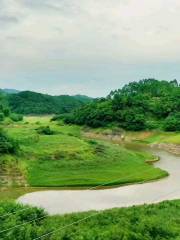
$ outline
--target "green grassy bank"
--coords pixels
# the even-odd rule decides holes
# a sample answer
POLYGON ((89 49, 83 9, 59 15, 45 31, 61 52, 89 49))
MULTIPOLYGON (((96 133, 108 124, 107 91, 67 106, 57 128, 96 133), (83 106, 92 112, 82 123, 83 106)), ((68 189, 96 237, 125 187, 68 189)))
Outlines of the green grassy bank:
MULTIPOLYGON (((63 125, 62 123, 50 122, 50 117, 31 117, 25 118, 24 122, 10 124, 5 126, 9 136, 17 140, 20 146, 20 152, 16 155, 4 155, 0 157, 0 161, 6 163, 10 167, 15 163, 25 180, 28 186, 35 187, 89 187, 99 185, 106 183, 107 186, 111 186, 127 184, 131 183, 148 181, 161 178, 167 175, 167 173, 146 163, 147 160, 151 160, 154 158, 150 153, 128 150, 121 146, 110 143, 106 141, 88 139, 82 136, 82 130, 79 126, 63 125), (48 124, 53 132, 52 135, 39 134, 38 129, 43 126, 47 126, 48 124)), ((18 185, 18 181, 14 185, 18 185)))

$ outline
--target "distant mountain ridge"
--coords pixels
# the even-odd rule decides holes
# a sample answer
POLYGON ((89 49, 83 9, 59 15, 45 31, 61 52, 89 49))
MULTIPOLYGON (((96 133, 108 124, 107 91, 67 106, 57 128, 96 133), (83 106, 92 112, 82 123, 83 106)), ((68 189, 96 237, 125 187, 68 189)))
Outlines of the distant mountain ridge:
POLYGON ((39 93, 31 91, 27 91, 15 92, 13 90, 13 93, 8 93, 7 98, 10 108, 13 112, 21 114, 58 114, 71 112, 73 110, 80 107, 85 104, 92 101, 93 99, 87 96, 81 95, 77 95, 73 96, 65 95, 54 96, 46 94, 39 93))
POLYGON ((16 94, 20 92, 19 90, 6 88, 4 89, 0 89, 2 92, 9 94, 16 94))

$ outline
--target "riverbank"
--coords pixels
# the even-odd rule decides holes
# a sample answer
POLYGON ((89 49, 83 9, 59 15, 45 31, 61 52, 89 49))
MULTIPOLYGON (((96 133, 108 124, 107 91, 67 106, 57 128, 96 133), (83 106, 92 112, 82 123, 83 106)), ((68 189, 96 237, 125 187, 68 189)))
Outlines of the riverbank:
POLYGON ((31 193, 25 195, 19 198, 18 202, 25 204, 29 204, 33 206, 42 207, 50 214, 60 214, 93 210, 102 210, 117 207, 124 207, 143 204, 145 203, 149 204, 159 202, 165 200, 169 200, 176 199, 180 198, 180 190, 179 186, 180 178, 180 164, 179 157, 160 150, 157 150, 153 153, 159 156, 161 160, 155 163, 155 167, 160 168, 164 170, 169 173, 168 177, 160 180, 146 183, 136 184, 114 188, 101 190, 91 189, 93 190, 57 190, 43 191, 31 193), (72 198, 74 203, 72 205, 72 198))
POLYGON ((177 155, 180 155, 180 133, 176 132, 167 132, 155 131, 125 132, 126 131, 115 129, 117 130, 100 128, 98 129, 87 129, 83 132, 84 136, 88 138, 99 139, 108 141, 122 145, 124 144, 135 143, 139 144, 138 143, 147 145, 151 147, 161 149, 177 155))
POLYGON ((151 144, 151 147, 153 147, 167 151, 176 155, 179 155, 180 157, 180 144, 176 144, 164 143, 160 143, 158 144, 151 144))
MULTIPOLYGON (((5 177, 9 173, 14 164, 18 170, 18 175, 9 174, 8 177, 11 181, 14 187, 24 187, 22 181, 18 181, 22 175, 25 183, 29 187, 44 187, 49 188, 53 187, 72 188, 86 188, 93 187, 107 183, 108 187, 116 186, 155 180, 167 176, 167 173, 146 163, 146 162, 155 158, 149 152, 130 149, 127 149, 126 146, 114 144, 114 142, 89 138, 84 136, 84 128, 72 125, 68 125, 58 122, 53 122, 47 117, 26 117, 23 122, 13 123, 8 125, 7 130, 9 136, 18 142, 20 150, 18 154, 7 154, 0 157, 0 161, 2 161, 5 167, 3 169, 5 177), (44 133, 39 130, 46 129, 47 125, 49 127, 51 134, 44 133)), ((0 183, 2 187, 7 187, 3 183, 0 176, 0 183)))
MULTIPOLYGON (((148 153, 149 149, 145 150, 140 150, 141 146, 148 146, 163 141, 170 141, 170 144, 178 143, 179 139, 178 133, 170 133, 144 132, 122 132, 122 130, 113 131, 113 135, 111 129, 91 129, 81 128, 77 126, 69 125, 65 125, 62 123, 50 122, 50 117, 26 117, 24 122, 8 125, 7 129, 8 133, 12 138, 16 138, 20 145, 21 153, 17 156, 7 155, 0 158, 4 161, 10 163, 9 168, 15 160, 19 173, 24 177, 27 187, 23 186, 22 181, 19 183, 19 175, 17 175, 17 181, 14 181, 15 175, 11 176, 15 184, 11 186, 2 185, 0 192, 0 199, 6 199, 10 198, 14 199, 28 192, 51 189, 53 190, 60 189, 85 189, 99 185, 103 186, 99 188, 109 188, 133 184, 153 181, 168 176, 167 172, 153 166, 159 159, 152 154, 148 153), (42 126, 46 126, 49 125, 54 134, 49 136, 38 134, 36 129, 42 126)), ((11 178, 9 169, 7 168, 10 179, 11 178)), ((166 150, 168 145, 163 145, 166 150)))

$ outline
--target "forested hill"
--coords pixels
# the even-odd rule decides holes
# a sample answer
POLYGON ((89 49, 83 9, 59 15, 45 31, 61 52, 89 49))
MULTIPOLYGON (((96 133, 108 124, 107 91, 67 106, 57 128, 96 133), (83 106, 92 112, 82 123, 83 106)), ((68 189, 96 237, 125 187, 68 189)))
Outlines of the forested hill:
POLYGON ((25 91, 15 94, 8 94, 7 97, 9 104, 11 110, 16 113, 23 114, 53 114, 64 113, 69 112, 81 106, 86 103, 90 102, 92 99, 86 96, 81 95, 71 96, 67 95, 53 96, 45 94, 33 92, 31 91, 25 91))
POLYGON ((138 82, 132 82, 120 89, 111 92, 107 98, 100 99, 86 105, 75 111, 71 114, 60 116, 67 123, 73 123, 81 125, 87 125, 93 127, 101 127, 114 125, 129 130, 137 130, 161 128, 170 131, 180 131, 180 86, 176 80, 170 81, 161 81, 153 79, 146 79, 138 82))

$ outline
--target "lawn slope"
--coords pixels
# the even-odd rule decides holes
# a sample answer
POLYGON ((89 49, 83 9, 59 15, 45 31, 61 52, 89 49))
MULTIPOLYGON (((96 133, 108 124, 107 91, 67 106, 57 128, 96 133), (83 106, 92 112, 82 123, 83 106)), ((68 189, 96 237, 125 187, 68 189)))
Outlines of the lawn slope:
POLYGON ((152 160, 153 156, 149 153, 128 150, 121 146, 103 141, 84 138, 81 134, 81 128, 78 126, 63 125, 58 123, 49 122, 49 118, 30 117, 25 119, 23 123, 10 124, 7 128, 8 134, 19 142, 21 151, 18 156, 18 163, 26 179, 29 186, 38 187, 89 187, 104 184, 108 186, 112 186, 152 180, 167 176, 166 172, 146 163, 147 160, 152 160), (37 130, 41 127, 49 125, 54 134, 52 135, 39 134, 37 130))

